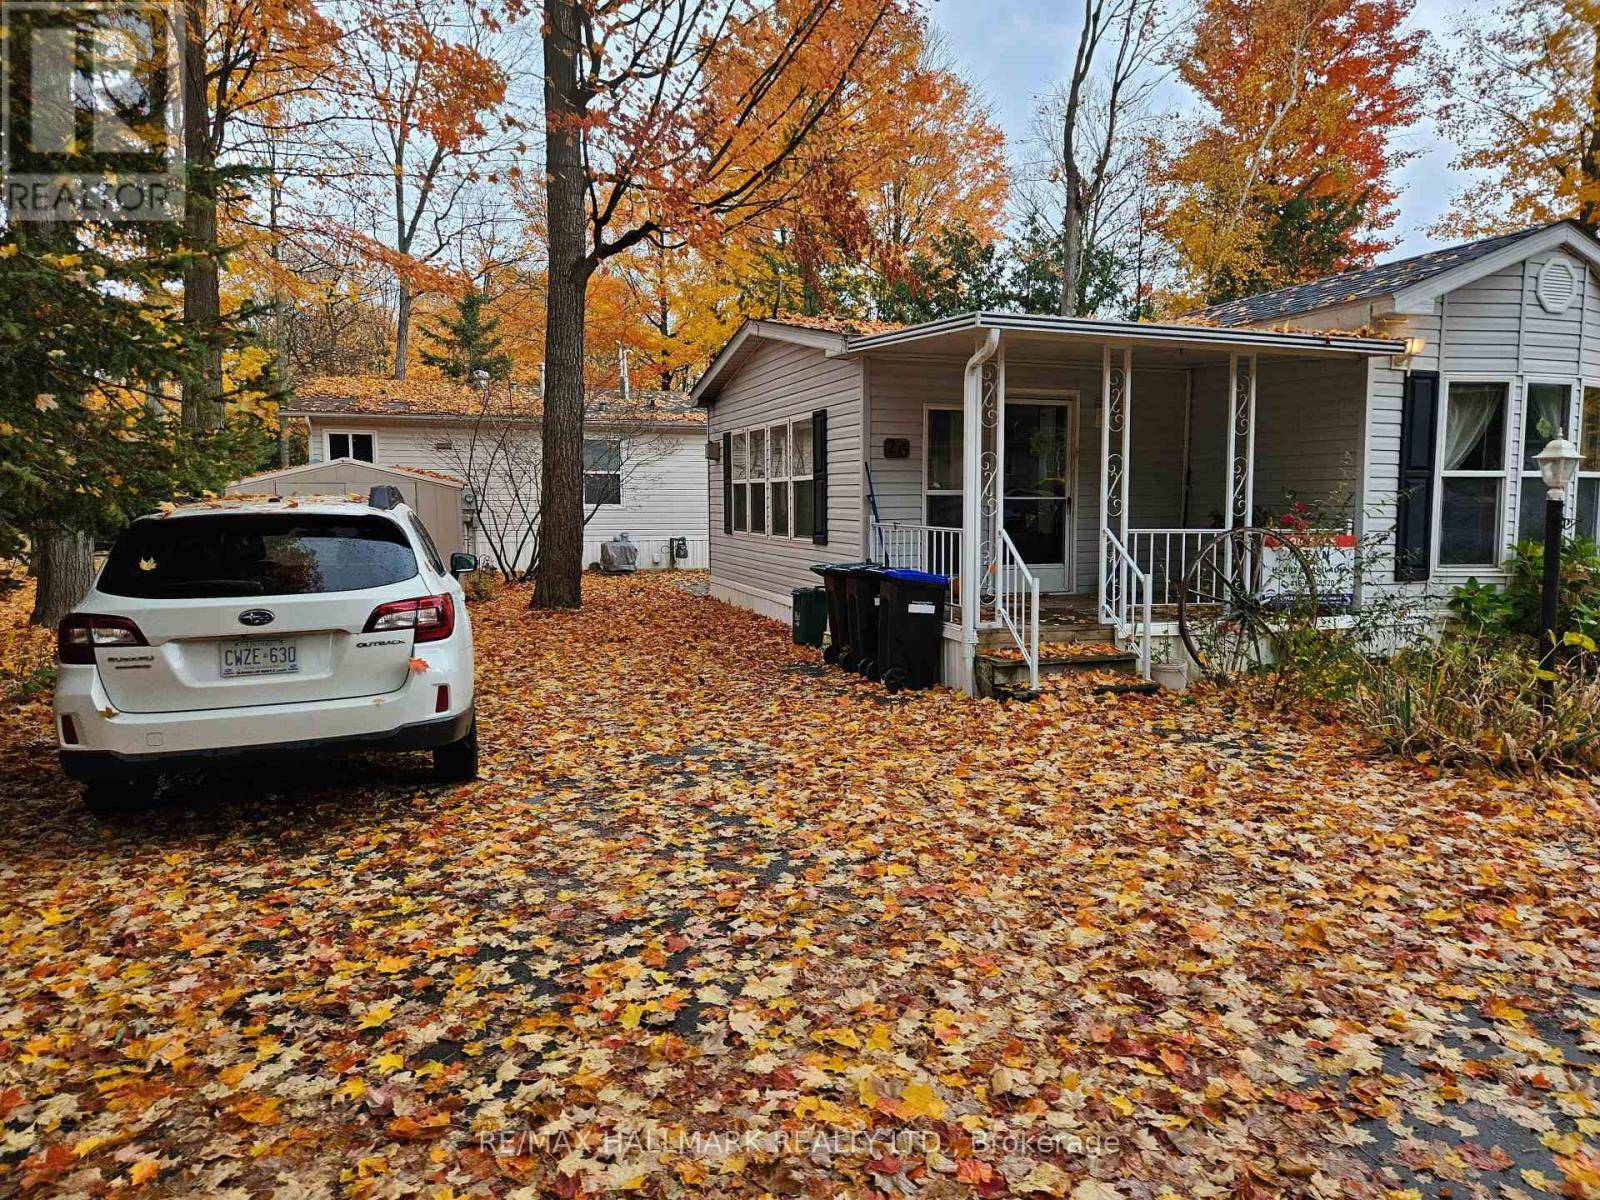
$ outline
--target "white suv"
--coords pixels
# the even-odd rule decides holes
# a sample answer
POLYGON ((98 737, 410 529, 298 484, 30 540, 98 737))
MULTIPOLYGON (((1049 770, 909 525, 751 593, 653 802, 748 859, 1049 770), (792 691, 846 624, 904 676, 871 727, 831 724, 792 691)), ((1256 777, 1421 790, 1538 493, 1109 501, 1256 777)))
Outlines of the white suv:
POLYGON ((190 506, 136 520, 118 539, 89 592, 59 626, 54 706, 61 763, 67 776, 84 782, 91 809, 118 810, 148 795, 160 774, 211 767, 233 758, 276 758, 289 751, 334 749, 432 749, 436 775, 450 781, 477 777, 472 631, 457 573, 476 568, 472 555, 454 555, 447 569, 425 528, 392 488, 374 488, 371 503, 316 498, 227 501, 190 506))

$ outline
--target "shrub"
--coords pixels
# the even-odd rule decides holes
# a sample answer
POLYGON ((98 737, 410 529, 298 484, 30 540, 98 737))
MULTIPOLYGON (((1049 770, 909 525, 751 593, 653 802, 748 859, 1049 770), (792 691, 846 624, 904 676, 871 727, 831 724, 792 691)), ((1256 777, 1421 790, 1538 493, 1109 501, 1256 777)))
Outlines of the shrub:
POLYGON ((1561 764, 1591 769, 1600 766, 1600 681, 1586 672, 1567 671, 1558 679, 1551 714, 1541 713, 1538 701, 1541 674, 1535 656, 1522 644, 1494 644, 1480 639, 1448 638, 1436 644, 1407 650, 1385 663, 1373 663, 1355 692, 1351 715, 1396 753, 1427 758, 1444 764, 1475 763, 1511 770, 1542 769, 1561 764))
POLYGON ((462 575, 461 582, 466 599, 470 603, 480 603, 491 600, 499 593, 503 582, 499 572, 481 569, 462 575))
MULTIPOLYGON (((1490 637, 1510 635, 1537 639, 1543 586, 1544 558, 1542 545, 1521 543, 1506 564, 1511 576, 1504 590, 1472 580, 1455 589, 1449 603, 1452 612, 1469 632, 1490 637)), ((1558 627, 1600 640, 1600 547, 1589 538, 1571 538, 1563 548, 1558 600, 1558 627)))

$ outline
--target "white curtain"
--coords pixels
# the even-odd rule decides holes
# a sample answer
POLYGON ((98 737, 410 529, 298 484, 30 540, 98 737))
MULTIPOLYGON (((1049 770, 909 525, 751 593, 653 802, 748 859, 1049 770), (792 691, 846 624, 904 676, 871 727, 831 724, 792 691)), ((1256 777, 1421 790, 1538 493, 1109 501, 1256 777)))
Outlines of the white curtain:
POLYGON ((1498 387, 1470 387, 1452 387, 1449 394, 1448 415, 1444 453, 1444 469, 1449 470, 1457 469, 1483 437, 1503 400, 1503 391, 1498 387))
POLYGON ((1529 471, 1538 471, 1538 463, 1535 457, 1552 438, 1565 436, 1568 421, 1569 391, 1564 385, 1530 384, 1527 390, 1528 411, 1525 425, 1524 468, 1529 471))

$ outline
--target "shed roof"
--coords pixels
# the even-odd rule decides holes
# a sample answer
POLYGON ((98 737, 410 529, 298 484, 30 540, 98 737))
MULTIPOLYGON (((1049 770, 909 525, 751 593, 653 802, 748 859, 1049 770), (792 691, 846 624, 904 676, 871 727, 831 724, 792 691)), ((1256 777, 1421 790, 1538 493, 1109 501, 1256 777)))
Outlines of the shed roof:
MULTIPOLYGON (((485 413, 485 392, 441 379, 394 379, 383 376, 317 376, 295 384, 293 397, 282 404, 283 415, 313 417, 326 415, 443 418, 476 418, 485 413)), ((669 424, 700 424, 703 419, 685 393, 633 388, 625 399, 618 389, 590 389, 587 410, 590 419, 669 424)), ((537 420, 542 414, 542 397, 538 389, 520 384, 495 383, 489 389, 487 400, 491 414, 537 420)))
POLYGON ((331 467, 353 465, 368 471, 373 471, 450 486, 458 489, 466 486, 464 481, 452 475, 416 467, 373 463, 363 460, 345 457, 282 468, 247 476, 233 482, 229 487, 237 487, 324 473, 331 467))

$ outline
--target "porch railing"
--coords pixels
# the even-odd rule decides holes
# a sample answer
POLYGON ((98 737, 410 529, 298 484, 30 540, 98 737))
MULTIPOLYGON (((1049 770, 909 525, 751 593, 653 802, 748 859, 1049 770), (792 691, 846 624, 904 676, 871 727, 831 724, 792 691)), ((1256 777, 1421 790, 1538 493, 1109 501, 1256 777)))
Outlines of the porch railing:
MULTIPOLYGON (((1230 592, 1225 586, 1225 563, 1214 554, 1189 578, 1196 562, 1204 557, 1205 546, 1223 530, 1212 528, 1144 528, 1127 530, 1127 553, 1137 567, 1149 578, 1155 605, 1177 605, 1187 583, 1191 603, 1222 603, 1230 592)), ((1319 596, 1353 592, 1354 552, 1342 543, 1334 547, 1333 539, 1344 539, 1353 547, 1352 525, 1348 523, 1320 526, 1300 531, 1311 542, 1326 542, 1330 548, 1312 555, 1319 596)))
POLYGON ((947 576, 952 580, 946 621, 959 624, 961 619, 959 575, 961 532, 959 528, 927 526, 916 522, 871 521, 870 542, 872 559, 887 567, 922 571, 947 576))
POLYGON ((994 611, 999 623, 1011 633, 1029 669, 1029 688, 1037 691, 1039 674, 1040 607, 1040 582, 1028 568, 1009 535, 1001 529, 996 570, 994 611))
POLYGON ((1119 641, 1129 641, 1138 643, 1141 676, 1150 679, 1154 591, 1150 577, 1111 529, 1102 529, 1102 554, 1106 573, 1101 615, 1102 621, 1112 626, 1119 641))

